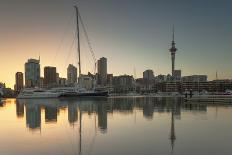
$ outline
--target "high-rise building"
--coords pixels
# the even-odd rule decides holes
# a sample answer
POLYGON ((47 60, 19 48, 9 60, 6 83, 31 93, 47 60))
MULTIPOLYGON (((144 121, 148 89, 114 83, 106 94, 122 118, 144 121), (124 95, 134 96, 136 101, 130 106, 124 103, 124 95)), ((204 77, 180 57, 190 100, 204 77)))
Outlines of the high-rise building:
POLYGON ((44 86, 44 78, 42 77, 40 77, 39 86, 41 88, 45 87, 44 86))
POLYGON ((150 81, 154 79, 154 75, 153 70, 147 70, 143 72, 143 79, 147 79, 146 80, 150 81))
POLYGON ((99 59, 98 62, 98 84, 104 86, 107 84, 107 58, 103 57, 99 59))
POLYGON ((174 26, 173 28, 173 34, 171 48, 169 50, 171 54, 172 68, 172 76, 174 76, 175 64, 175 56, 177 49, 175 46, 176 42, 175 44, 174 35, 174 26))
POLYGON ((19 92, 22 88, 23 90, 23 73, 21 72, 17 72, 15 75, 15 81, 16 79, 15 87, 15 91, 19 92))
POLYGON ((175 81, 180 81, 181 79, 181 70, 174 70, 173 76, 175 81))
POLYGON ((133 80, 134 82, 133 76, 127 75, 123 75, 119 76, 114 76, 113 79, 113 85, 116 93, 117 92, 127 92, 133 90, 133 80))
POLYGON ((40 76, 40 60, 33 59, 29 59, 28 62, 25 63, 25 83, 26 87, 34 87, 39 86, 40 76))
POLYGON ((107 85, 112 86, 113 82, 113 74, 107 74, 107 85))
POLYGON ((59 78, 59 86, 66 86, 67 85, 67 81, 66 78, 59 78))
POLYGON ((68 85, 72 85, 76 83, 77 81, 77 69, 74 65, 70 64, 69 65, 67 69, 67 81, 68 85))
POLYGON ((56 78, 57 80, 56 75, 57 77, 56 72, 56 67, 46 66, 48 67, 44 67, 44 85, 47 87, 51 87, 56 85, 56 78))
POLYGON ((59 85, 59 79, 60 81, 59 73, 56 73, 56 84, 59 85))

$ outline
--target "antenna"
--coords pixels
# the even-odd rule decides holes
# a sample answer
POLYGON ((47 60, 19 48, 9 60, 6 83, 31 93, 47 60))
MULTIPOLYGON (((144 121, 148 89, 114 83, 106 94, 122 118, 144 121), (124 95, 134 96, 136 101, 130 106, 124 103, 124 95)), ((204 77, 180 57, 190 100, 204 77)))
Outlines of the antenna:
POLYGON ((174 43, 175 36, 174 35, 175 32, 174 23, 172 29, 173 33, 173 37, 172 35, 173 39, 172 37, 174 43))
POLYGON ((216 80, 218 80, 218 72, 216 70, 216 80))
POLYGON ((40 51, 39 53, 39 64, 40 62, 40 51))

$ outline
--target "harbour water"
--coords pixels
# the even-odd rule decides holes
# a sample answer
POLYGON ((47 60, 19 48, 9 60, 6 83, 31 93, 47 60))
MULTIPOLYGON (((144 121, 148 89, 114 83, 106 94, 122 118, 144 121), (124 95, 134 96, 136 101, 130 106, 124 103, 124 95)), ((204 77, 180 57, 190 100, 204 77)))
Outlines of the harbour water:
POLYGON ((173 154, 180 155, 216 155, 220 154, 225 155, 231 155, 232 141, 232 106, 228 105, 210 104, 184 103, 181 98, 163 98, 141 97, 119 97, 115 98, 61 99, 46 99, 22 100, 8 99, 0 102, 0 121, 1 125, 0 132, 0 155, 80 155, 155 155, 169 155, 173 154))

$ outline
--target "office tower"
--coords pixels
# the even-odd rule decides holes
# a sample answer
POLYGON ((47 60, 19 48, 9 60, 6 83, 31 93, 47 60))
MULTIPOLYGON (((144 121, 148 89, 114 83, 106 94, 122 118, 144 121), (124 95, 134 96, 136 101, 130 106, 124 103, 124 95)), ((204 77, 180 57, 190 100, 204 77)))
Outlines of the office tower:
POLYGON ((77 83, 77 69, 74 65, 70 64, 69 65, 67 69, 67 81, 68 85, 72 85, 76 83, 77 83))
POLYGON ((107 84, 107 58, 103 57, 99 59, 98 62, 98 84, 104 86, 107 84))
POLYGON ((44 85, 47 87, 51 87, 56 85, 56 75, 57 77, 56 72, 56 67, 52 67, 48 66, 46 67, 44 67, 44 85))
POLYGON ((107 74, 107 85, 112 86, 113 82, 113 74, 107 74))
POLYGON ((16 79, 15 87, 15 91, 19 92, 22 88, 23 90, 23 73, 21 72, 17 72, 15 75, 15 81, 16 79))
POLYGON ((143 79, 147 79, 146 80, 150 81, 154 79, 154 75, 153 70, 147 70, 143 72, 143 79))
POLYGON ((59 73, 56 73, 56 84, 59 85, 59 81, 60 77, 59 78, 59 73))
POLYGON ((181 79, 181 70, 174 70, 173 76, 176 81, 180 81, 181 79))
POLYGON ((39 86, 40 76, 40 60, 33 59, 29 59, 28 62, 25 63, 25 84, 27 88, 30 87, 34 87, 39 86))

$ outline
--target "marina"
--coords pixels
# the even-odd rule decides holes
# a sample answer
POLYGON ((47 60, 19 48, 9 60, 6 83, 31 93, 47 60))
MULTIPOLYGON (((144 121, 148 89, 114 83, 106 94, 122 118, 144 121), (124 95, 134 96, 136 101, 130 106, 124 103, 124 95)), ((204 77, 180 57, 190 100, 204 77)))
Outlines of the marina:
POLYGON ((0 38, 1 42, 0 51, 1 56, 0 75, 0 155, 231 155, 232 141, 232 90, 231 53, 231 29, 232 25, 231 14, 232 1, 203 1, 191 0, 187 2, 179 0, 156 1, 148 0, 141 1, 125 0, 121 1, 111 0, 71 0, 45 1, 31 0, 24 1, 8 0, 0 2, 0 38))

